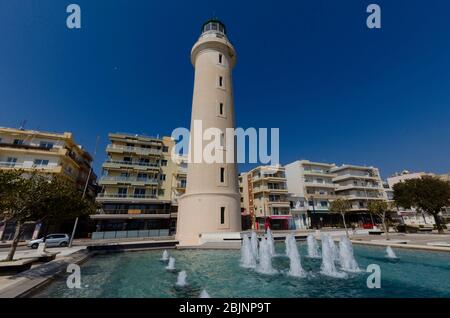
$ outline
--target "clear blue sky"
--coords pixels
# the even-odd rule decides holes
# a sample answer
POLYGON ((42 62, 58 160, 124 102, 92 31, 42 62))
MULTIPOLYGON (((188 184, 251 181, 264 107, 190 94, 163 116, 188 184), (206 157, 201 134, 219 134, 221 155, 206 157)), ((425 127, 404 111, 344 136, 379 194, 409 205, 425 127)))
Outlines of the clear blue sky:
POLYGON ((403 169, 442 173, 450 171, 450 2, 442 0, 366 1, 359 0, 313 1, 224 1, 28 0, 1 0, 0 5, 0 126, 18 127, 23 120, 27 120, 26 128, 50 131, 72 131, 78 143, 93 151, 97 134, 101 139, 96 165, 97 174, 104 159, 108 132, 125 132, 170 135, 173 128, 189 126, 194 71, 189 58, 191 47, 198 37, 201 24, 215 13, 227 25, 229 37, 238 52, 238 62, 234 72, 235 105, 238 127, 280 127, 280 161, 286 163, 301 158, 319 161, 373 165, 379 167, 384 177, 403 169), (71 3, 78 3, 82 10, 82 30, 68 30, 65 25, 65 7, 71 3), (382 30, 369 30, 365 25, 367 5, 374 2, 382 7, 382 30))

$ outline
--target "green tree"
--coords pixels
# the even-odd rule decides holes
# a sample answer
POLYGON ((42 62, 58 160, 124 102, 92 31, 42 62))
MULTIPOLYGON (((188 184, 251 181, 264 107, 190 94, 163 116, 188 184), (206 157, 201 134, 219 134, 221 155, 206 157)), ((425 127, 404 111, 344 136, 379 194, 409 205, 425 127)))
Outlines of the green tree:
POLYGON ((388 239, 389 241, 389 226, 390 224, 388 214, 392 209, 392 207, 387 201, 383 201, 373 200, 368 203, 368 207, 369 213, 370 213, 379 217, 382 221, 387 241, 388 239))
POLYGON ((5 261, 12 261, 21 235, 23 230, 23 225, 28 222, 43 222, 47 220, 55 221, 91 213, 95 211, 94 205, 81 197, 81 193, 77 190, 73 184, 60 178, 55 177, 51 178, 34 173, 27 174, 19 170, 14 171, 0 171, 0 219, 4 222, 15 220, 16 226, 12 246, 5 261))
POLYGON ((333 201, 332 200, 330 207, 330 211, 338 213, 342 216, 342 218, 345 230, 347 237, 349 237, 349 235, 347 227, 345 218, 345 214, 349 212, 351 208, 351 204, 349 200, 340 198, 337 199, 333 201))
POLYGON ((443 208, 450 205, 450 182, 444 181, 436 177, 428 176, 424 176, 421 178, 411 179, 395 184, 393 188, 394 192, 394 199, 397 205, 406 208, 415 207, 433 216, 435 220, 436 226, 438 233, 443 234, 444 230, 443 223, 440 217, 440 214, 443 208))

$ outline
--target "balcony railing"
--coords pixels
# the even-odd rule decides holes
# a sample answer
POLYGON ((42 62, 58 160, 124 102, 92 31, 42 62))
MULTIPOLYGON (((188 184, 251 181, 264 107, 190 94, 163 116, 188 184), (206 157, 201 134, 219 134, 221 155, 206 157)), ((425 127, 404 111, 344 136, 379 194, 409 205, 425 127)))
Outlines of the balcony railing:
POLYGON ((132 209, 98 209, 96 214, 103 214, 101 215, 108 214, 116 215, 119 214, 119 215, 128 214, 134 215, 137 214, 169 214, 170 212, 166 210, 162 209, 141 209, 139 213, 136 213, 136 211, 132 209))
POLYGON ((134 161, 121 161, 111 160, 107 160, 106 162, 105 160, 104 166, 119 166, 117 167, 123 166, 127 166, 131 167, 136 166, 134 167, 151 168, 159 168, 159 164, 155 163, 136 162, 134 161))
POLYGON ((308 186, 321 187, 325 187, 330 188, 328 187, 335 188, 336 186, 336 184, 329 182, 325 182, 307 181, 305 179, 305 185, 308 186))
POLYGON ((5 168, 24 169, 34 169, 51 170, 59 166, 55 165, 43 165, 27 164, 23 163, 5 162, 0 162, 0 167, 5 168))
POLYGON ((162 149, 145 148, 141 147, 125 146, 111 144, 107 146, 107 151, 127 152, 138 153, 136 154, 147 155, 159 155, 162 153, 162 149))
POLYGON ((158 199, 158 196, 155 194, 127 194, 109 193, 99 193, 97 197, 100 198, 105 198, 122 199, 120 198, 127 199, 153 199, 158 199))
POLYGON ((158 184, 158 179, 152 178, 129 177, 115 176, 105 176, 100 179, 99 183, 129 183, 150 184, 158 184))

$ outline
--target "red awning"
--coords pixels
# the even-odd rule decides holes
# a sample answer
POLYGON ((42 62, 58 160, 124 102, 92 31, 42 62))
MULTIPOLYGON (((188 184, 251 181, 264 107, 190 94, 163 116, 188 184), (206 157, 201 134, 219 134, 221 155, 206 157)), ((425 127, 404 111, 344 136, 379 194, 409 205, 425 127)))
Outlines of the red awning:
POLYGON ((290 219, 293 217, 289 215, 273 215, 269 217, 271 218, 269 219, 290 219))

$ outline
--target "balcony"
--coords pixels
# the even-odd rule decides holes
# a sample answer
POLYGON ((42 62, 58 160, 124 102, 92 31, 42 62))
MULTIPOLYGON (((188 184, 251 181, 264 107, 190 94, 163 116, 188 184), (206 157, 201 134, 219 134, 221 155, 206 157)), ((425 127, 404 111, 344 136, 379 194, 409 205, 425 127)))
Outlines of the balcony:
POLYGON ((377 185, 371 185, 373 186, 365 185, 360 185, 348 184, 350 185, 346 185, 338 186, 335 191, 341 191, 357 189, 366 190, 372 190, 370 191, 377 190, 382 190, 383 188, 377 185))
POLYGON ((0 162, 0 168, 9 169, 22 169, 28 171, 35 171, 33 170, 42 171, 46 171, 51 172, 58 173, 62 171, 62 166, 58 165, 36 165, 32 163, 24 163, 4 162, 0 162))
POLYGON ((333 177, 333 182, 337 182, 350 179, 355 179, 372 180, 379 180, 379 177, 377 176, 366 174, 361 175, 353 174, 345 174, 343 175, 339 175, 334 178, 333 177))
POLYGON ((282 187, 276 188, 265 186, 261 186, 257 187, 254 187, 253 189, 253 193, 267 192, 270 193, 287 193, 288 191, 286 187, 282 187))
POLYGON ((106 147, 107 152, 112 153, 134 153, 139 155, 152 156, 150 155, 160 156, 162 153, 162 149, 143 148, 141 147, 124 146, 112 144, 111 144, 106 147))
POLYGON ((108 160, 106 161, 105 161, 102 167, 106 169, 125 169, 146 170, 159 170, 160 166, 158 164, 150 163, 137 162, 127 161, 122 161, 108 160))
POLYGON ((305 186, 308 187, 322 188, 326 188, 335 189, 336 185, 337 184, 331 183, 322 182, 306 181, 305 179, 305 186))
POLYGON ((335 173, 332 173, 320 170, 304 170, 304 175, 313 176, 324 177, 328 177, 333 178, 337 176, 335 173))
POLYGON ((183 192, 186 188, 186 182, 178 182, 175 184, 175 188, 178 190, 182 190, 183 192))
POLYGON ((166 203, 170 203, 170 200, 160 200, 157 195, 153 194, 129 194, 107 193, 99 193, 96 198, 96 202, 121 202, 138 203, 151 202, 166 203))
POLYGON ((152 185, 158 185, 158 179, 148 178, 131 177, 111 176, 103 176, 99 181, 99 185, 109 185, 124 184, 128 184, 141 186, 152 185))
POLYGON ((259 175, 257 175, 252 177, 252 181, 255 182, 263 181, 280 182, 285 182, 286 180, 286 178, 284 174, 271 174, 269 175, 263 174, 259 175))
POLYGON ((382 200, 386 199, 381 195, 377 196, 370 196, 352 195, 346 195, 342 197, 348 200, 382 200))

